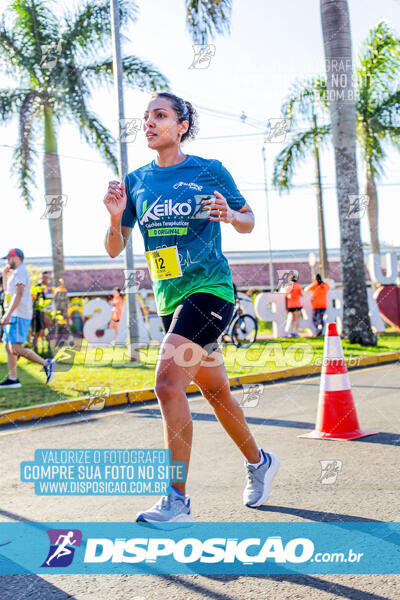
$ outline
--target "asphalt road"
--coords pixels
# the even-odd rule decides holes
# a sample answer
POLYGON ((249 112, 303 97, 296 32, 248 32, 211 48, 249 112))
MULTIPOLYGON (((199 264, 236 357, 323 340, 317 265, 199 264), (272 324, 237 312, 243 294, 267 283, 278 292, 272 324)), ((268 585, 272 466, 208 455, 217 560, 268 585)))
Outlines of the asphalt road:
MULTIPOLYGON (((361 426, 366 429, 379 430, 381 434, 351 442, 326 441, 302 439, 296 436, 312 429, 315 421, 319 384, 319 377, 266 385, 257 406, 245 409, 246 416, 259 444, 279 455, 281 464, 268 505, 254 510, 242 506, 241 499, 245 478, 241 454, 218 424, 208 403, 201 397, 190 400, 194 423, 194 441, 189 477, 189 490, 194 518, 199 521, 330 521, 363 520, 400 521, 399 447, 400 443, 400 368, 397 364, 352 371, 350 377, 361 426), (321 465, 322 460, 341 460, 341 470, 334 485, 320 485, 321 465)), ((161 417, 155 403, 38 422, 34 424, 0 430, 0 454, 2 461, 0 484, 0 521, 133 521, 136 513, 154 502, 154 497, 51 497, 35 496, 32 484, 19 482, 19 462, 33 459, 34 449, 42 448, 163 448, 161 417)), ((400 580, 394 575, 229 576, 171 575, 50 575, 45 578, 33 575, 0 576, 0 600, 65 600, 69 599, 152 600, 155 594, 164 600, 198 600, 208 598, 215 600, 260 600, 317 599, 398 600, 400 596, 400 580)), ((237 397, 242 398, 243 391, 236 391, 237 397)))

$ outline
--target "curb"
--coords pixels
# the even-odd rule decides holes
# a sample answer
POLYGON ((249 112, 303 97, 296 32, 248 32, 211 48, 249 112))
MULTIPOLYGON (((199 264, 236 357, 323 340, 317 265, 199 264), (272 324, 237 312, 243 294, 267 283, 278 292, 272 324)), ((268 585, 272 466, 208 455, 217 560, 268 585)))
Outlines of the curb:
MULTIPOLYGON (((71 414, 89 410, 94 398, 86 397, 64 400, 58 402, 36 405, 0 412, 0 427, 13 424, 27 422, 60 415, 71 414)), ((266 372, 252 373, 229 377, 230 388, 244 384, 276 381, 302 377, 308 375, 317 375, 320 371, 321 365, 310 365, 306 366, 278 369, 266 372)), ((105 404, 101 408, 134 404, 157 399, 153 388, 145 388, 136 390, 112 393, 105 400, 105 404)), ((364 357, 353 357, 353 359, 345 359, 349 370, 393 362, 400 360, 400 352, 390 352, 364 357), (355 358, 357 359, 357 365, 348 364, 355 358)), ((187 389, 187 393, 199 393, 199 388, 194 384, 190 384, 187 389)))

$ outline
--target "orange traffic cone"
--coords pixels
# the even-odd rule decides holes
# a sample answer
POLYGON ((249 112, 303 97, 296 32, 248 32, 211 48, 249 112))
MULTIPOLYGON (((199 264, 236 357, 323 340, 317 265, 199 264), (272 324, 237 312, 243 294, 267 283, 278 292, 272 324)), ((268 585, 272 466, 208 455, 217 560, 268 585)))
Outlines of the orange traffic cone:
POLYGON ((360 429, 349 380, 341 342, 335 323, 328 323, 325 338, 319 400, 315 430, 307 434, 300 435, 299 437, 318 439, 350 440, 378 433, 379 432, 365 431, 360 429))

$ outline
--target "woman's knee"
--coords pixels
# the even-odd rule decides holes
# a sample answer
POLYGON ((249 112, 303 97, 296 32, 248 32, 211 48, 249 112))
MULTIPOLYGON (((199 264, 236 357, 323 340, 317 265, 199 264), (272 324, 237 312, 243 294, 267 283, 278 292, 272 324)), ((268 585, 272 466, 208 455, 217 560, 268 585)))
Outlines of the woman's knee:
POLYGON ((17 356, 20 354, 21 344, 17 343, 9 343, 9 348, 10 353, 16 356, 17 356))
POLYGON ((177 381, 170 377, 166 376, 157 376, 155 384, 155 392, 158 399, 162 402, 167 402, 176 398, 184 391, 181 385, 177 381))

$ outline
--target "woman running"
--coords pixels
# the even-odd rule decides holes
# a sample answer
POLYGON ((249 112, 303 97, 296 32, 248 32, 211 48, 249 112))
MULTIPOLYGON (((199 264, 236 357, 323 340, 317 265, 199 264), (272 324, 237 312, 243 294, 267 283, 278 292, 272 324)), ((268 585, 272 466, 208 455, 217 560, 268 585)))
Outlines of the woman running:
POLYGON ((299 337, 299 326, 302 308, 302 286, 297 282, 297 277, 294 273, 289 276, 290 283, 285 286, 286 300, 288 315, 288 321, 287 326, 289 333, 289 337, 299 337))
POLYGON ((328 306, 328 293, 330 286, 328 283, 323 281, 320 274, 316 274, 314 282, 304 290, 312 295, 312 310, 313 308, 312 318, 316 331, 316 337, 323 334, 324 326, 324 315, 328 306))
MULTIPOLYGON (((268 499, 273 479, 279 467, 279 458, 258 447, 248 427, 241 408, 231 393, 227 374, 217 340, 230 321, 234 308, 234 295, 230 268, 221 248, 221 222, 232 225, 239 233, 250 233, 254 226, 254 214, 220 161, 182 153, 181 143, 195 137, 197 116, 190 103, 170 93, 158 93, 150 102, 144 115, 144 129, 149 147, 157 153, 154 161, 126 175, 123 183, 111 180, 104 201, 112 220, 106 235, 105 246, 109 255, 116 258, 123 250, 137 220, 143 237, 157 307, 165 332, 156 367, 155 389, 163 419, 165 446, 172 451, 172 461, 184 461, 188 473, 192 442, 192 419, 185 391, 191 380, 195 382, 212 407, 218 420, 244 456, 248 481, 243 494, 244 505, 258 507, 268 499)), ((173 482, 171 494, 163 497, 151 508, 137 515, 137 521, 151 522, 156 526, 168 522, 193 522, 189 498, 186 494, 186 482, 173 482)))

